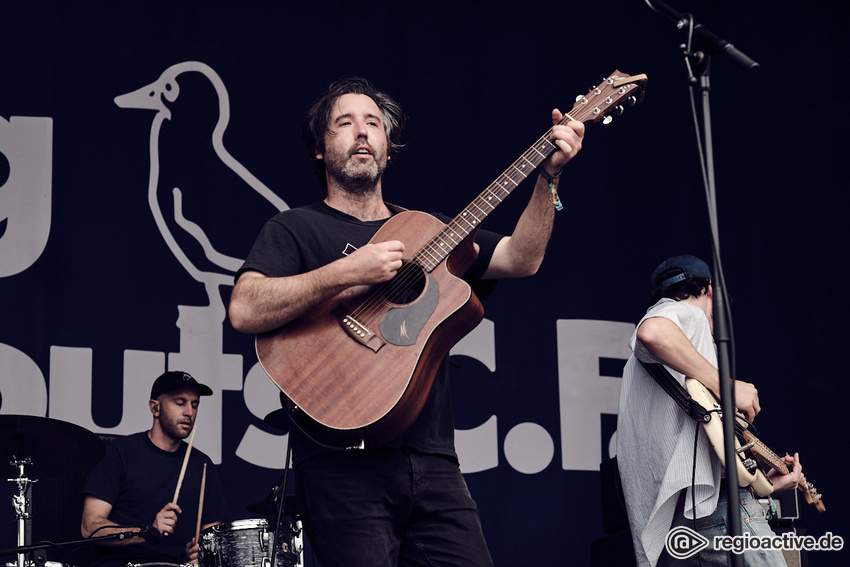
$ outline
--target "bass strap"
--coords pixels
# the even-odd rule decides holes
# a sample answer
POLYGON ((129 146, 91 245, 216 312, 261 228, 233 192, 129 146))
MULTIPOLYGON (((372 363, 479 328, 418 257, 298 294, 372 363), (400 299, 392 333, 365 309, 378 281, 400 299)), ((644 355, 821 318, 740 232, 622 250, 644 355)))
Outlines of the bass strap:
POLYGON ((687 391, 663 365, 658 363, 647 363, 639 361, 647 371, 662 388, 687 415, 696 422, 707 423, 711 421, 711 416, 709 411, 705 409, 702 405, 694 400, 687 391))

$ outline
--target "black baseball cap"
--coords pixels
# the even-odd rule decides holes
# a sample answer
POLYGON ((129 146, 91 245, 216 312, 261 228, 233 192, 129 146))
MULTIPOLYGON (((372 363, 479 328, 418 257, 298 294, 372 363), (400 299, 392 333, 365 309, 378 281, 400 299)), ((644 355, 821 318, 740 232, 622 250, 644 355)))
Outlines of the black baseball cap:
POLYGON ((669 258, 661 263, 654 271, 651 278, 651 289, 655 290, 663 288, 691 277, 704 278, 712 278, 709 266, 702 260, 690 254, 685 254, 669 258), (677 272, 670 275, 662 281, 657 281, 661 274, 672 270, 677 270, 677 272))
POLYGON ((153 384, 151 391, 150 399, 157 399, 161 394, 189 386, 193 386, 197 388, 200 396, 208 396, 213 394, 212 390, 207 386, 199 383, 196 379, 186 372, 182 371, 168 371, 158 377, 153 384))

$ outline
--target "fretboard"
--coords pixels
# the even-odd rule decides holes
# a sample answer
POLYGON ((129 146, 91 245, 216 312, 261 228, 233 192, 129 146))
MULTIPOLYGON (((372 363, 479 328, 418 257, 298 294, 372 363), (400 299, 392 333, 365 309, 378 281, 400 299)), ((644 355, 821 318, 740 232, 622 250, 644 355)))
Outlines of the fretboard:
POLYGON ((417 254, 417 262, 429 272, 438 265, 467 237, 474 232, 493 210, 507 198, 515 188, 533 172, 557 147, 549 140, 551 129, 530 148, 466 207, 417 254))
MULTIPOLYGON (((415 262, 430 272, 434 269, 466 238, 472 234, 495 208, 505 200, 518 185, 536 170, 558 147, 551 140, 553 128, 551 128, 436 235, 414 256, 415 262)), ((641 93, 646 82, 646 75, 640 75, 632 77, 616 71, 597 87, 593 87, 587 95, 578 97, 572 109, 559 120, 557 124, 565 124, 573 119, 587 124, 600 121, 619 105, 621 101, 632 96, 632 91, 639 88, 641 93)))
MULTIPOLYGON (((415 262, 430 272, 435 268, 466 238, 476 230, 487 217, 548 157, 558 148, 552 141, 552 128, 548 129, 537 141, 465 208, 414 256, 415 262)), ((587 123, 598 122, 604 118, 625 99, 630 97, 634 99, 633 91, 639 89, 642 94, 646 81, 646 74, 632 77, 614 70, 598 87, 593 87, 586 95, 578 97, 572 109, 559 120, 557 124, 565 124, 572 120, 587 123)))

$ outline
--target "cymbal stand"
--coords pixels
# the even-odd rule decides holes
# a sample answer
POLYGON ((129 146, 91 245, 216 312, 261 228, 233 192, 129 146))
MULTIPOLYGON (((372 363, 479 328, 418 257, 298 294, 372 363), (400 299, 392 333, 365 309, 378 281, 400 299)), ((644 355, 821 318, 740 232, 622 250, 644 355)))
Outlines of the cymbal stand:
MULTIPOLYGON (((10 464, 18 469, 18 476, 7 481, 17 483, 18 493, 12 497, 12 503, 15 511, 17 523, 17 544, 19 548, 27 545, 26 522, 31 519, 31 502, 28 496, 31 486, 37 480, 28 478, 25 471, 26 465, 32 465, 32 460, 28 457, 20 459, 14 456, 10 464)), ((25 567, 25 554, 20 551, 17 555, 17 567, 25 567)))

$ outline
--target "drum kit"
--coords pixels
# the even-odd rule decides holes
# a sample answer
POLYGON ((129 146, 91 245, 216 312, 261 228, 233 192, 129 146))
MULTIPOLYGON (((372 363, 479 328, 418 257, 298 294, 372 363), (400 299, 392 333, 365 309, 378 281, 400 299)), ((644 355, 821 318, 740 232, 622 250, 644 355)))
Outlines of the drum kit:
MULTIPOLYGON (((51 418, 22 415, 0 415, 0 466, 6 467, 8 481, 16 487, 12 502, 17 525, 17 546, 9 549, 0 549, 0 557, 17 555, 17 561, 6 563, 4 567, 70 567, 64 564, 45 560, 44 554, 37 552, 49 547, 76 546, 94 541, 90 539, 29 545, 26 523, 33 519, 30 488, 39 479, 84 472, 99 462, 105 454, 105 443, 100 437, 80 426, 51 418)), ((247 507, 247 512, 267 518, 248 519, 215 525, 200 533, 198 562, 203 567, 304 567, 302 525, 292 495, 279 498, 280 486, 285 486, 285 479, 266 498, 247 507), (291 517, 293 523, 282 521, 281 512, 291 517)), ((288 418, 279 411, 266 416, 265 422, 272 427, 288 431, 288 418)), ((186 567, 180 564, 148 563, 130 564, 126 567, 186 567)))

